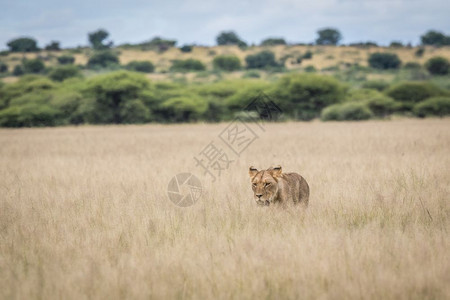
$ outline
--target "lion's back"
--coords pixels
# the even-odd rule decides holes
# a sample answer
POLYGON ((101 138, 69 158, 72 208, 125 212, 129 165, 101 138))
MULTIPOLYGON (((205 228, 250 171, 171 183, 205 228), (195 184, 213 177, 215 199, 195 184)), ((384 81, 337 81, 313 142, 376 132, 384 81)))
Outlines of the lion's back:
POLYGON ((301 203, 307 205, 309 201, 309 186, 305 179, 301 175, 297 173, 291 172, 293 173, 283 173, 283 179, 285 182, 285 189, 286 187, 285 195, 295 203, 301 203))

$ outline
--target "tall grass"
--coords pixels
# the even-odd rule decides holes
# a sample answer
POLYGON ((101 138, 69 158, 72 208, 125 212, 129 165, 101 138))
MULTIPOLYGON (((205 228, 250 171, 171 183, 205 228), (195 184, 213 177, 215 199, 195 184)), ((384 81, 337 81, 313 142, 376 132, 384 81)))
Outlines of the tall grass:
POLYGON ((169 298, 224 299, 284 298, 301 299, 448 299, 450 295, 449 223, 450 141, 450 120, 420 120, 374 121, 359 123, 299 123, 269 124, 254 143, 239 157, 231 157, 235 160, 216 182, 202 176, 193 159, 210 141, 214 141, 227 124, 119 126, 38 129, 0 130, 0 299, 169 298), (305 211, 298 207, 257 207, 253 201, 247 170, 250 164, 261 168, 280 163, 286 171, 297 171, 306 178, 311 188, 310 207, 305 211), (200 200, 191 208, 178 208, 168 200, 166 190, 169 180, 179 172, 192 172, 202 179, 204 191, 200 200))

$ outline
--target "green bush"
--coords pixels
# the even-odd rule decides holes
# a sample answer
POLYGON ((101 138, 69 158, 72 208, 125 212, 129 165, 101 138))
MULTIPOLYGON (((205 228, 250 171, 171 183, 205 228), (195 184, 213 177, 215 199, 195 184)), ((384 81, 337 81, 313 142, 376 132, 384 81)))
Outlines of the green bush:
POLYGON ((399 48, 404 47, 403 43, 400 41, 392 41, 389 46, 389 47, 394 48, 399 48))
POLYGON ((92 69, 99 68, 105 68, 113 66, 118 64, 119 62, 118 56, 113 52, 108 50, 104 50, 106 51, 100 51, 94 52, 94 53, 89 59, 87 65, 87 67, 92 69))
POLYGON ((127 69, 133 71, 145 73, 153 73, 155 68, 152 62, 148 61, 130 61, 126 66, 127 69))
POLYGON ((383 96, 384 95, 380 92, 374 89, 371 89, 362 88, 358 89, 353 89, 348 92, 345 98, 346 101, 364 101, 377 97, 383 96))
MULTIPOLYGON (((149 89, 150 83, 145 76, 137 73, 125 71, 117 71, 95 77, 88 81, 85 91, 87 97, 92 99, 92 103, 85 104, 92 109, 86 113, 88 121, 92 123, 100 123, 104 124, 111 123, 119 124, 120 123, 129 122, 130 119, 123 119, 127 114, 123 111, 126 109, 132 109, 127 105, 127 102, 141 98, 145 92, 149 89)), ((134 103, 134 107, 139 104, 134 103)))
MULTIPOLYGON (((63 88, 51 93, 51 97, 49 101, 49 104, 60 112, 60 115, 58 121, 59 124, 80 124, 85 122, 86 120, 83 112, 80 111, 80 108, 85 100, 81 92, 72 89, 72 87, 65 87, 63 88)), ((69 79, 64 82, 66 83, 74 79, 69 79)))
POLYGON ((245 47, 246 45, 246 43, 242 40, 239 37, 236 33, 232 31, 227 31, 229 32, 222 32, 217 36, 216 40, 218 45, 236 45, 240 47, 245 47))
POLYGON ((394 99, 403 103, 406 109, 412 108, 412 104, 417 103, 431 97, 442 95, 442 90, 436 86, 430 83, 424 82, 403 82, 405 83, 400 83, 391 87, 386 91, 386 95, 394 99))
POLYGON ((270 86, 267 82, 259 80, 247 80, 244 85, 236 88, 236 93, 226 99, 226 104, 229 110, 233 112, 240 111, 248 105, 254 99, 262 92, 269 92, 270 86))
POLYGON ((401 61, 396 54, 388 53, 374 53, 370 55, 368 60, 369 64, 372 68, 379 69, 396 69, 400 67, 401 63, 401 61))
POLYGON ((132 124, 139 123, 144 123, 150 120, 150 111, 148 107, 139 99, 135 99, 126 102, 122 107, 120 112, 122 120, 122 123, 132 124))
POLYGON ((287 44, 284 38, 268 38, 264 40, 263 40, 260 45, 263 46, 268 46, 281 45, 285 45, 287 44))
POLYGON ((321 114, 321 119, 324 121, 329 121, 333 120, 337 121, 354 120, 366 120, 372 118, 373 114, 369 108, 365 103, 359 102, 348 102, 340 104, 335 104, 324 108, 321 114))
POLYGON ((175 46, 177 42, 176 40, 172 40, 159 37, 154 37, 154 38, 149 41, 148 41, 131 46, 133 48, 135 47, 145 51, 148 50, 152 50, 157 51, 160 53, 164 52, 171 48, 175 46))
POLYGON ((52 51, 59 51, 61 50, 60 45, 61 44, 57 41, 52 41, 47 45, 45 46, 45 50, 52 51))
POLYGON ((251 55, 249 55, 245 58, 248 70, 249 69, 262 69, 270 67, 277 67, 279 66, 275 60, 275 56, 273 52, 266 50, 265 50, 258 53, 251 55))
POLYGON ((7 73, 8 71, 8 65, 7 65, 4 63, 0 63, 0 73, 7 73))
POLYGON ((73 64, 75 62, 75 58, 73 56, 69 55, 61 55, 63 56, 59 56, 57 59, 60 65, 61 64, 73 64))
POLYGON ((180 46, 180 51, 184 53, 187 53, 192 52, 193 46, 189 45, 185 45, 181 47, 180 46))
POLYGON ((37 58, 35 59, 25 59, 22 63, 24 72, 27 73, 31 73, 35 74, 43 72, 45 70, 45 66, 42 60, 37 58))
POLYGON ((392 98, 384 96, 378 96, 365 101, 366 104, 372 113, 377 117, 384 118, 397 111, 401 108, 401 104, 393 100, 392 98))
POLYGON ((386 82, 381 80, 370 80, 372 81, 367 81, 362 84, 362 87, 368 89, 372 89, 380 91, 382 91, 389 87, 389 83, 386 82))
POLYGON ((433 57, 428 60, 425 65, 427 69, 431 74, 436 75, 445 75, 449 74, 450 70, 450 63, 446 58, 442 57, 433 57))
POLYGON ((214 58, 213 63, 214 68, 217 69, 227 71, 233 71, 241 69, 241 64, 240 60, 237 56, 231 55, 219 55, 214 58))
POLYGON ((166 109, 167 119, 176 122, 186 122, 198 120, 203 113, 207 110, 208 106, 207 101, 201 97, 195 95, 191 95, 187 94, 182 96, 174 97, 167 100, 162 103, 161 107, 166 109))
POLYGON ((311 59, 313 57, 313 53, 309 50, 305 52, 306 53, 302 55, 301 58, 302 59, 311 59))
POLYGON ((422 67, 419 63, 413 62, 407 62, 403 67, 404 69, 408 69, 413 70, 421 69, 422 67))
POLYGON ((81 76, 79 68, 75 66, 71 65, 65 65, 67 66, 63 66, 57 67, 51 70, 48 76, 53 80, 56 81, 63 81, 68 78, 81 76))
POLYGON ((317 70, 314 66, 310 65, 308 67, 307 65, 304 69, 304 71, 308 73, 312 73, 317 72, 317 70))
POLYGON ((322 109, 332 104, 340 102, 344 97, 346 88, 333 77, 307 73, 301 74, 291 74, 283 76, 276 84, 271 93, 275 98, 277 103, 285 114, 296 119, 309 120, 319 116, 322 109))
POLYGON ((450 97, 433 97, 418 103, 414 106, 413 111, 416 115, 420 117, 435 116, 439 116, 441 117, 450 115, 450 97))
POLYGON ((31 102, 25 104, 16 106, 12 106, 0 111, 0 126, 5 127, 21 127, 44 126, 52 126, 57 125, 56 120, 59 113, 57 110, 45 104, 39 104, 31 102))
POLYGON ((260 78, 261 76, 261 75, 258 71, 254 70, 250 70, 250 71, 245 72, 242 77, 243 78, 260 78))
POLYGON ((421 57, 423 56, 425 52, 425 48, 424 47, 420 47, 415 51, 414 55, 417 57, 421 57))
POLYGON ((187 59, 185 60, 174 60, 170 69, 170 70, 175 71, 179 71, 183 72, 190 71, 202 71, 206 69, 205 65, 200 61, 195 59, 187 59))
POLYGON ((443 33, 433 30, 429 30, 428 32, 421 36, 421 41, 423 45, 430 45, 439 46, 450 45, 450 37, 443 34, 443 33))

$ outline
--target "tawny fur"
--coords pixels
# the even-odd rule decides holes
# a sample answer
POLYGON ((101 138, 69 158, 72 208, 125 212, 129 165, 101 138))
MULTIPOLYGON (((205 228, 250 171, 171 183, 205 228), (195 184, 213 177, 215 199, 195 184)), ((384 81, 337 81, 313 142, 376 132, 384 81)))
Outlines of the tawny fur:
POLYGON ((264 170, 259 171, 253 167, 249 167, 249 173, 251 180, 255 201, 260 205, 269 205, 273 203, 289 204, 290 203, 308 205, 309 199, 309 186, 305 179, 300 175, 296 173, 282 173, 282 170, 281 166, 274 166, 264 170))

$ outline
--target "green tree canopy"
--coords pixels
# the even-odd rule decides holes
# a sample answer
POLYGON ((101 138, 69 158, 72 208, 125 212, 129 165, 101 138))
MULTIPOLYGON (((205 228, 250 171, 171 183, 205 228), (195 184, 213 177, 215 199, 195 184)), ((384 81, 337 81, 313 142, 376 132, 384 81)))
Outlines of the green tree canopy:
POLYGON ((430 30, 421 36, 421 41, 423 45, 432 45, 437 46, 450 45, 450 36, 445 35, 441 32, 433 30, 430 30))
POLYGON ((277 83, 273 92, 277 97, 280 107, 285 113, 290 115, 297 119, 309 120, 319 116, 322 109, 330 105, 340 102, 343 98, 346 90, 344 86, 339 83, 335 78, 313 74, 290 74, 282 77, 277 83))
POLYGON ((270 67, 275 67, 279 66, 276 61, 274 53, 268 50, 265 50, 255 54, 249 55, 245 58, 247 64, 247 68, 251 69, 255 68, 256 69, 260 69, 270 67))
POLYGON ((86 91, 87 96, 92 98, 91 109, 89 115, 89 121, 93 123, 113 123, 118 124, 127 122, 131 122, 133 118, 130 114, 137 111, 140 115, 136 117, 141 122, 146 121, 142 119, 149 113, 140 114, 139 110, 144 106, 141 103, 143 95, 150 86, 150 82, 146 79, 144 75, 137 73, 125 71, 119 71, 98 76, 89 81, 86 91))
POLYGON ((240 60, 237 56, 233 55, 219 55, 214 58, 213 63, 214 68, 226 71, 233 71, 238 70, 241 68, 241 64, 240 60))
POLYGON ((323 29, 322 29, 317 32, 319 36, 316 40, 316 44, 321 45, 337 45, 342 38, 342 36, 340 32, 336 29, 332 28, 325 28, 323 29))
POLYGON ((375 52, 377 53, 372 53, 369 57, 368 61, 370 66, 376 69, 396 69, 400 67, 401 63, 401 61, 397 55, 398 54, 392 53, 385 53, 375 52))
POLYGON ((437 57, 430 58, 426 63, 425 65, 427 69, 431 74, 436 75, 446 75, 450 73, 450 62, 444 57, 437 56, 437 57))
POLYGON ((93 54, 89 59, 87 65, 90 68, 105 68, 109 66, 114 65, 119 63, 119 59, 118 57, 113 51, 109 50, 106 50, 102 51, 98 51, 93 54))
POLYGON ((219 34, 216 39, 218 45, 237 45, 240 47, 246 46, 247 44, 242 40, 240 38, 234 31, 224 31, 219 34))
POLYGON ((281 45, 285 45, 287 44, 284 38, 268 38, 266 39, 265 39, 261 42, 261 46, 266 46, 281 45))
POLYGON ((36 40, 26 37, 22 37, 24 38, 19 38, 12 40, 7 43, 7 45, 10 49, 11 52, 34 52, 40 50, 38 49, 36 40))
POLYGON ((61 44, 57 41, 52 41, 47 45, 45 46, 45 50, 56 51, 57 51, 61 50, 60 45, 61 44))
POLYGON ((109 35, 107 31, 103 29, 99 29, 99 30, 89 33, 88 36, 89 41, 93 49, 97 50, 101 50, 110 48, 113 44, 112 41, 107 42, 105 41, 109 35))
POLYGON ((45 70, 45 66, 42 60, 38 58, 34 59, 27 59, 22 62, 25 73, 40 73, 45 70))

